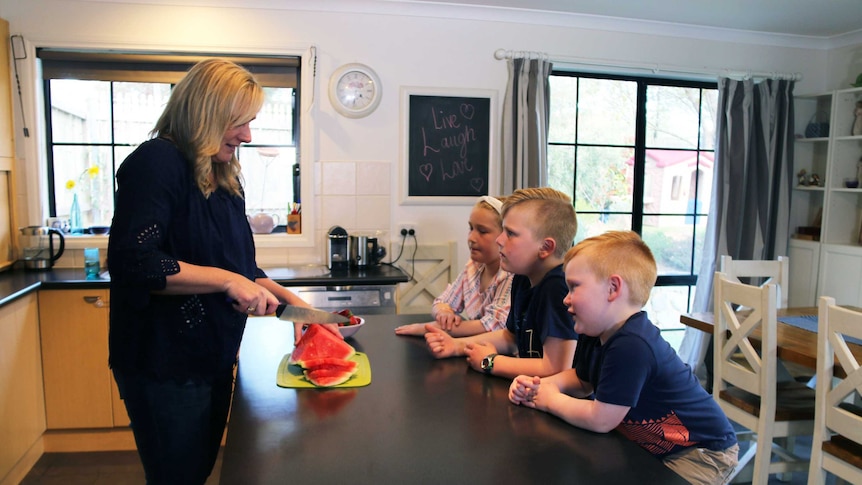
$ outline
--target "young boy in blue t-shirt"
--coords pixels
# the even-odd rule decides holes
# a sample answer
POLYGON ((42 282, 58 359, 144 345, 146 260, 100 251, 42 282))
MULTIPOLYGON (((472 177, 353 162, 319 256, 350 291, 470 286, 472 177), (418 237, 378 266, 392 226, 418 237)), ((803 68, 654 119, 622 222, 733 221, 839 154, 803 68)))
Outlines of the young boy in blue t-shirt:
POLYGON ((738 447, 735 433, 727 417, 649 320, 643 309, 657 276, 656 263, 649 248, 636 233, 629 231, 614 231, 582 241, 568 252, 565 258, 565 274, 568 291, 564 301, 575 322, 574 327, 579 336, 574 368, 546 378, 524 375, 516 377, 510 386, 509 397, 511 402, 551 413, 576 426, 602 433, 616 429, 663 461, 666 465, 691 483, 724 484, 737 463, 738 447))

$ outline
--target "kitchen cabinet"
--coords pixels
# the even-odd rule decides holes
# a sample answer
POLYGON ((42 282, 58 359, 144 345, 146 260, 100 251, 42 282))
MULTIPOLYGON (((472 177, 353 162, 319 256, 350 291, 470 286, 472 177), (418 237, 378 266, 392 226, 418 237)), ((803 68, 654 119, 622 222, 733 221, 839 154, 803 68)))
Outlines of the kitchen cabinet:
POLYGON ((82 289, 78 290, 44 290, 39 292, 39 306, 41 330, 47 429, 104 428, 128 426, 129 420, 108 366, 108 330, 109 326, 108 289, 82 289))
POLYGON ((42 375, 37 298, 36 293, 30 293, 0 307, 0 483, 18 483, 42 454, 41 437, 46 428, 42 375))
POLYGON ((0 270, 8 268, 16 259, 15 249, 14 194, 14 161, 15 153, 14 146, 12 112, 11 79, 9 67, 9 27, 7 21, 0 19, 0 50, 0 270))
POLYGON ((851 134, 856 103, 862 100, 862 88, 853 88, 795 98, 796 133, 800 135, 794 146, 794 172, 806 171, 808 176, 816 173, 821 179, 820 185, 796 183, 791 195, 791 239, 789 246, 791 280, 799 282, 790 289, 790 306, 814 306, 818 295, 834 296, 839 304, 862 306, 862 205, 862 187, 847 187, 847 181, 857 181, 859 166, 862 161, 862 136, 851 134), (829 132, 804 135, 810 121, 829 122, 829 132), (811 239, 810 231, 800 228, 820 226, 818 237, 811 239))

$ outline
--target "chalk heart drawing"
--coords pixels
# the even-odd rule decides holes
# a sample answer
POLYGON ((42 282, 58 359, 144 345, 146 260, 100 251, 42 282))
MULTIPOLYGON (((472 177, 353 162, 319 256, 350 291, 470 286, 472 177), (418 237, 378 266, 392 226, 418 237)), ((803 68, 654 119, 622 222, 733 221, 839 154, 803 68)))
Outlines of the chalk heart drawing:
POLYGON ((466 119, 470 120, 474 117, 475 113, 475 109, 473 105, 469 104, 460 104, 460 112, 462 116, 466 119))
POLYGON ((431 163, 427 163, 426 164, 422 164, 419 168, 421 173, 426 180, 426 182, 430 180, 430 177, 433 171, 433 167, 431 163))
POLYGON ((484 181, 480 178, 474 178, 470 180, 470 184, 473 189, 477 192, 481 192, 484 186, 484 181))

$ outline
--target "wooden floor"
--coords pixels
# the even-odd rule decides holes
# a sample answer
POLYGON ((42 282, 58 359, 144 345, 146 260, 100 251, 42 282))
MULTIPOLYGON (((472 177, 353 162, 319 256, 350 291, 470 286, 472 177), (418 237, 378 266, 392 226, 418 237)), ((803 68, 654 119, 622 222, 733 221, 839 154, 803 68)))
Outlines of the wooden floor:
MULTIPOLYGON (((142 485, 146 483, 143 469, 136 451, 112 451, 110 452, 61 453, 47 453, 42 456, 30 472, 20 484, 24 485, 142 485)), ((221 453, 220 453, 213 471, 205 485, 218 485, 221 466, 221 453)))

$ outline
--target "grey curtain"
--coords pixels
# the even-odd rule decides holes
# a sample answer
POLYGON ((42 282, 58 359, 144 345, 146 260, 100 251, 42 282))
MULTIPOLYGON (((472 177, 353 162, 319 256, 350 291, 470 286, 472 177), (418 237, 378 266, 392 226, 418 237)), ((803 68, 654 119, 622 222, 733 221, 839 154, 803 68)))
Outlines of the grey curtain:
MULTIPOLYGON (((725 254, 740 260, 774 259, 780 255, 786 255, 789 233, 790 195, 793 178, 793 81, 769 79, 760 82, 720 78, 712 197, 702 257, 692 311, 697 312, 713 311, 713 275, 720 255, 725 254)), ((703 362, 711 336, 699 330, 688 328, 680 349, 680 356, 694 368, 703 362)))
POLYGON ((507 61, 508 67, 508 81, 503 110, 502 145, 501 194, 509 194, 519 188, 546 186, 548 174, 547 161, 547 143, 549 112, 549 76, 553 65, 547 60, 515 57, 507 61))

